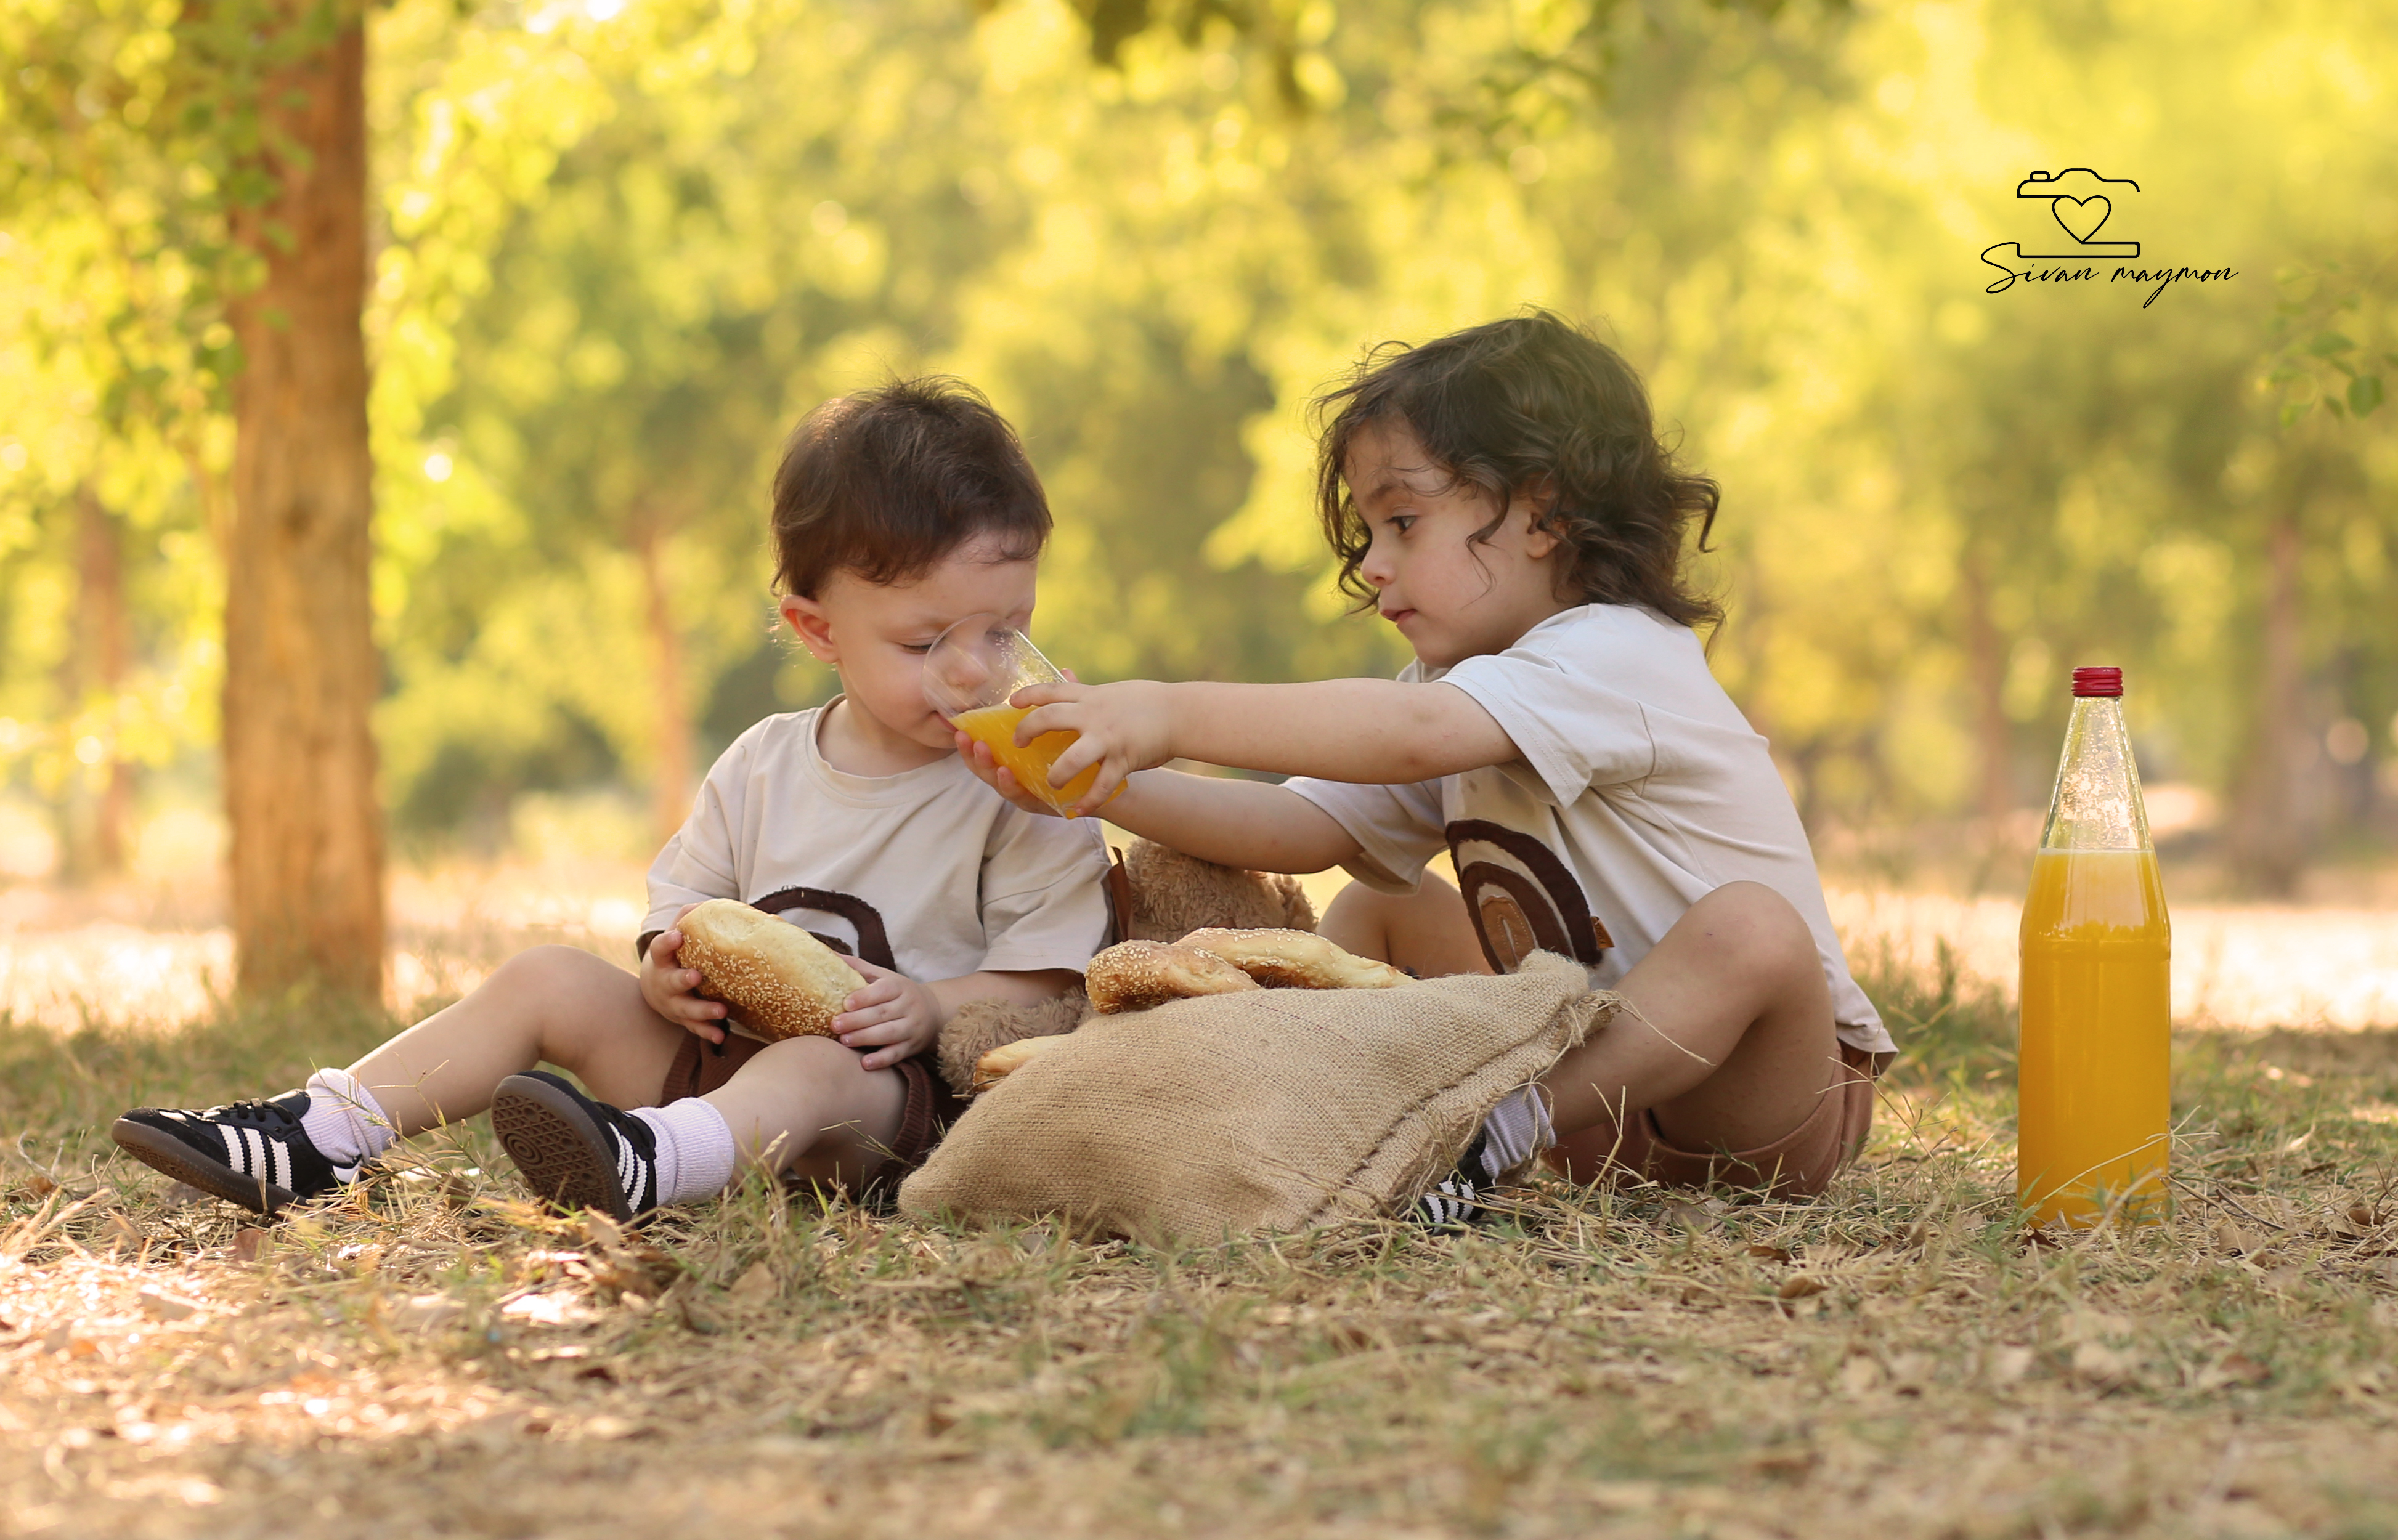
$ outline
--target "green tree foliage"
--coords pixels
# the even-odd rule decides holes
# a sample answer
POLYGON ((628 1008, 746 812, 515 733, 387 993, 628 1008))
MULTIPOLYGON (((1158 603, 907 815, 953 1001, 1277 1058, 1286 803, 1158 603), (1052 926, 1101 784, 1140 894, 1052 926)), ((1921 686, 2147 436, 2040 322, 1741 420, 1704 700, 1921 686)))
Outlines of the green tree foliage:
POLYGON ((222 485, 232 457, 224 383, 236 360, 222 300, 247 268, 227 239, 222 187, 236 158, 206 127, 212 100, 179 61, 178 8, 117 0, 93 5, 33 1, 0 11, 0 772, 32 789, 59 813, 70 868, 84 864, 82 815, 133 767, 164 765, 213 732, 221 652, 215 636, 220 590, 210 544, 226 514, 222 485))
MULTIPOLYGON (((954 370, 1021 424, 1060 515, 1036 629, 1083 674, 1284 677, 1391 669, 1403 655, 1371 620, 1341 620, 1311 510, 1308 400, 1376 341, 1419 339, 1537 302, 1594 320, 1643 370, 1686 455, 1727 488, 1712 575, 1731 609, 1712 655, 1822 827, 2019 808, 2045 789, 2073 663, 2123 663, 2150 777, 2197 782, 2231 798, 2237 848, 2301 852, 2389 815, 2398 673, 2391 317, 2392 22, 2376 11, 2227 1, 2069 7, 1419 0, 1390 5, 626 0, 489 9, 406 0, 376 14, 378 622, 392 676, 381 715, 389 803, 409 828, 452 830, 525 788, 622 782, 680 797, 692 767, 760 713, 821 698, 830 681, 767 636, 764 486, 782 432, 815 401, 893 371, 954 370), (2021 180, 2077 165, 2136 181, 2099 238, 2140 240, 2139 267, 2236 269, 2228 282, 2017 284, 1993 294, 1984 248, 2054 237, 2021 180)), ((155 194, 150 261, 93 279, 114 204, 53 170, 39 199, 13 191, 0 275, 29 317, 0 335, 0 489, 17 774, 58 752, 68 507, 92 475, 145 539, 193 538, 176 583, 141 588, 142 677, 206 697, 207 475, 222 459, 204 311, 110 297, 215 261, 155 194)), ((128 106, 66 118, 56 51, 99 20, 175 46, 168 21, 97 0, 12 10, 4 67, 44 82, 47 118, 12 103, 7 133, 61 167, 128 106)), ((210 730, 195 707, 158 730, 189 744, 210 730)))

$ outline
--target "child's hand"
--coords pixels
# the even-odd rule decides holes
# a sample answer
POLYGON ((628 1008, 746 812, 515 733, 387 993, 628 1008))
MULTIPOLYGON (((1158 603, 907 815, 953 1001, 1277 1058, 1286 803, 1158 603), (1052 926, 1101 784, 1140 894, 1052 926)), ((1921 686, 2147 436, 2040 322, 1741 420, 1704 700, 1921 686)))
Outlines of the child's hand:
POLYGON ((860 1061, 862 1069, 876 1070, 891 1066, 930 1046, 946 1018, 945 1007, 927 985, 853 956, 843 959, 869 981, 865 987, 852 993, 831 1025, 838 1041, 854 1049, 875 1049, 860 1061))
MULTIPOLYGON (((639 982, 643 999, 661 1016, 710 1043, 721 1043, 727 1037, 727 1029, 720 1024, 729 1010, 724 1004, 702 998, 694 992, 703 978, 697 970, 677 966, 676 960, 683 937, 679 929, 669 928, 653 939, 641 962, 639 982)), ((676 925, 694 905, 686 905, 676 915, 676 925)))
POLYGON ((954 736, 959 753, 970 770, 1011 804, 1022 810, 1049 817, 1063 817, 1062 813, 1047 802, 1023 789, 1007 767, 998 763, 988 744, 960 730, 954 736))
POLYGON ((1098 776, 1071 811, 1084 816, 1098 812, 1132 772, 1164 764, 1175 757, 1167 686, 1153 681, 1135 680, 1095 686, 1074 683, 1030 686, 1014 693, 1010 704, 1033 708, 1018 725, 1015 741, 1025 745, 1044 733, 1062 730, 1077 733, 1077 740, 1058 755, 1049 777, 1051 787, 1062 787, 1089 766, 1098 765, 1098 776))

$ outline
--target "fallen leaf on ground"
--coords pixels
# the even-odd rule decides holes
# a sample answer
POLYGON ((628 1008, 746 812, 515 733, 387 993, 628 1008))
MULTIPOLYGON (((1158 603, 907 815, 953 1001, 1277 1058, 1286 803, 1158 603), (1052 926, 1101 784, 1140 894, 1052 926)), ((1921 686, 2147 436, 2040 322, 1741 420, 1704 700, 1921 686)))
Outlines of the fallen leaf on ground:
POLYGON ((684 1323, 689 1330, 704 1335, 720 1333, 726 1329, 726 1321, 694 1292, 679 1285, 668 1296, 679 1307, 684 1323))
POLYGON ((391 1319, 396 1326, 417 1332, 432 1332, 453 1322, 465 1313, 464 1304, 438 1293, 412 1296, 391 1308, 391 1319))
POLYGON ((1657 1507, 1663 1498, 1663 1489, 1659 1483, 1651 1481, 1600 1481, 1593 1484, 1590 1494, 1600 1507, 1617 1511, 1638 1511, 1657 1507))
POLYGON ((752 1264, 728 1290, 728 1297, 734 1302, 746 1307, 762 1305, 774 1299, 779 1292, 779 1281, 771 1265, 762 1259, 752 1264))
POLYGON ((2133 1376, 2135 1360, 2129 1356, 2099 1342, 2083 1342, 2074 1349, 2069 1365, 2073 1376, 2084 1384, 2100 1389, 2126 1384, 2133 1376))
POLYGON ((184 1320, 197 1313, 198 1306, 192 1303, 165 1293, 154 1288, 145 1288, 140 1292, 140 1302, 144 1314, 154 1320, 168 1322, 184 1320))
POLYGON ((2032 1349, 2020 1346, 2006 1346, 1992 1350, 1986 1359, 1985 1374, 1987 1381, 1994 1386, 2012 1385, 2025 1378, 2033 1367, 2036 1356, 2032 1349))
MULTIPOLYGON (((558 1327, 580 1324, 596 1318, 596 1313, 587 1303, 568 1290, 523 1294, 505 1304, 500 1310, 501 1317, 536 1326, 558 1327)), ((639 1299, 640 1312, 647 1312, 651 1303, 640 1296, 627 1293, 622 1298, 627 1306, 639 1299)))
POLYGON ((1768 1450, 1751 1457, 1747 1463, 1749 1467, 1762 1474, 1785 1477, 1802 1476, 1814 1468, 1820 1462, 1819 1453, 1812 1447, 1798 1446, 1768 1450))

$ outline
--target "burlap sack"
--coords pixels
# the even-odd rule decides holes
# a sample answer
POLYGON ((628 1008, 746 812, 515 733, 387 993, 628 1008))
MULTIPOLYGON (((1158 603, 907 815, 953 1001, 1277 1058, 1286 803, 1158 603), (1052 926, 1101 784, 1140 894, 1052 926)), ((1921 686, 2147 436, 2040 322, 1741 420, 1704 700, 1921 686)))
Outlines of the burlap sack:
POLYGON ((1504 1095, 1534 1079, 1622 1006, 1619 996, 1588 991, 1583 969, 1562 957, 1537 953, 1515 975, 1447 977, 1379 990, 1270 990, 1175 1001, 1151 1011, 1093 1019, 976 1101, 899 1193, 900 1209, 918 1217, 1067 1216, 1079 1228, 1158 1243, 1195 1242, 1396 1212, 1447 1172, 1489 1110, 1504 1095))

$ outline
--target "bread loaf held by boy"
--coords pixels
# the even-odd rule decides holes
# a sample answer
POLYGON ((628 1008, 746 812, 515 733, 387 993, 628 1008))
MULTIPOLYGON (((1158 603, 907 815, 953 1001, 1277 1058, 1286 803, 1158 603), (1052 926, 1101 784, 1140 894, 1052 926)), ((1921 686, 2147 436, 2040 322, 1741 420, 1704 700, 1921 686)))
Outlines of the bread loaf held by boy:
POLYGON ((675 923, 684 937, 677 959, 703 975, 696 993, 729 1005, 728 1019, 752 1035, 772 1041, 801 1036, 833 1036, 831 1024, 850 996, 868 982, 835 952, 805 931, 735 900, 718 899, 698 904, 675 923))
POLYGON ((1240 929, 1206 928, 1184 935, 1179 944, 1217 956, 1235 965, 1265 987, 1320 989, 1392 987, 1410 981, 1410 975, 1386 962, 1359 957, 1313 931, 1289 929, 1240 929))

